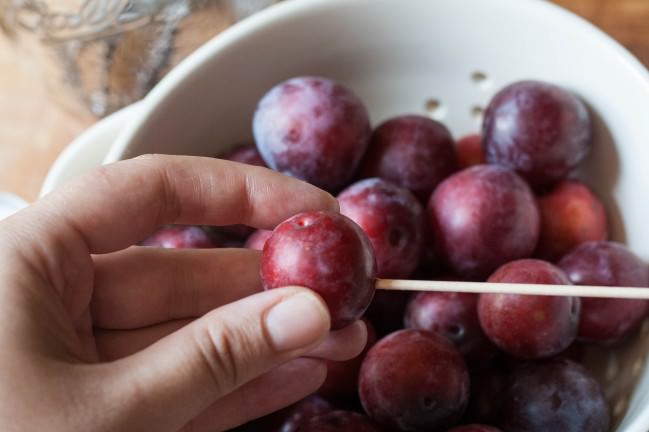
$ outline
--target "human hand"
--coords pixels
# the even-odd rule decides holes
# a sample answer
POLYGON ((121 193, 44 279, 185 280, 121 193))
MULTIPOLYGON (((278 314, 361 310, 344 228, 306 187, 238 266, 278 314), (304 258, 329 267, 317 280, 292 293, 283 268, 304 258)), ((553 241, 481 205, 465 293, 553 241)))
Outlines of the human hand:
POLYGON ((267 170, 208 158, 147 156, 101 168, 0 223, 0 386, 0 418, 5 431, 45 430, 50 431, 211 431, 227 429, 296 401, 317 389, 327 373, 323 359, 344 360, 359 354, 365 344, 366 330, 362 321, 330 334, 328 310, 320 298, 309 289, 291 287, 261 292, 257 251, 230 249, 174 250, 130 246, 151 234, 156 227, 166 223, 220 225, 240 223, 268 229, 293 214, 308 209, 337 209, 335 198, 310 185, 267 170))

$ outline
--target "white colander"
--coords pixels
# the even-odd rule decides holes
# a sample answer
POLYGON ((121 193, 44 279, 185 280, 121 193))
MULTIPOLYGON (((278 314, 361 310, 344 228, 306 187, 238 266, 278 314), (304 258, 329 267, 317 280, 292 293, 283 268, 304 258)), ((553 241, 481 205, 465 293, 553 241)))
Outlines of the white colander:
MULTIPOLYGON (((374 125, 392 115, 424 112, 446 123, 456 136, 479 130, 481 110, 496 90, 519 79, 542 79, 567 87, 581 96, 591 107, 597 120, 595 150, 582 171, 582 177, 603 197, 611 213, 612 236, 649 261, 649 73, 625 49, 585 21, 549 3, 538 0, 290 0, 243 21, 211 41, 171 72, 146 98, 140 114, 121 135, 105 160, 112 161, 145 153, 213 155, 251 136, 251 117, 257 101, 273 84, 296 75, 320 75, 334 78, 354 90, 367 103, 374 125)), ((637 338, 617 350, 589 349, 588 357, 611 402, 618 432, 649 432, 649 372, 646 366, 649 326, 645 325, 637 338)))

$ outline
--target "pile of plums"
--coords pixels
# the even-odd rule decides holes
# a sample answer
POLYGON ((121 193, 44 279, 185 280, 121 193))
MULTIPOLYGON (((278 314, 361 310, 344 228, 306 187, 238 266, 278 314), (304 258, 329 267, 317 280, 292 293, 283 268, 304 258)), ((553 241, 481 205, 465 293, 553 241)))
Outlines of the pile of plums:
POLYGON ((512 83, 494 96, 486 110, 481 133, 455 141, 444 124, 416 114, 390 118, 372 130, 364 103, 342 84, 320 77, 297 77, 276 85, 260 100, 253 120, 254 144, 240 146, 221 158, 267 167, 311 183, 337 195, 341 213, 311 211, 296 215, 269 231, 253 231, 247 227, 164 227, 142 244, 167 247, 207 247, 242 246, 263 251, 260 272, 265 289, 297 284, 316 290, 329 306, 334 330, 363 317, 369 328, 369 345, 359 357, 345 362, 329 362, 326 382, 317 393, 288 408, 244 426, 240 430, 295 432, 333 431, 574 432, 607 432, 611 426, 609 406, 599 385, 574 353, 584 344, 614 346, 633 335, 649 312, 649 302, 641 300, 500 294, 374 292, 375 278, 404 278, 550 284, 649 287, 649 266, 622 244, 609 241, 606 209, 598 196, 572 173, 592 150, 592 119, 584 103, 568 90, 538 80, 512 83))

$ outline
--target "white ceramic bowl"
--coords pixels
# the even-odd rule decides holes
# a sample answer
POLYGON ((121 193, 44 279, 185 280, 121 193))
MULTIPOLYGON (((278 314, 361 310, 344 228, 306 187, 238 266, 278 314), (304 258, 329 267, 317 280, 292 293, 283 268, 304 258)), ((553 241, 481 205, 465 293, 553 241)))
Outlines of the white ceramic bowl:
MULTIPOLYGON (((544 79, 575 91, 590 105, 597 120, 595 151, 583 168, 583 176, 604 199, 611 210, 612 238, 625 242, 637 253, 649 260, 649 206, 646 195, 649 178, 649 74, 637 60, 613 40, 583 20, 545 1, 533 0, 291 0, 245 20, 211 41, 171 72, 145 99, 141 115, 127 126, 105 159, 112 161, 147 153, 214 155, 251 136, 251 119, 257 101, 271 86, 290 77, 307 74, 332 77, 354 90, 367 104, 374 125, 395 114, 424 113, 432 98, 441 105, 430 114, 446 123, 456 136, 479 130, 479 116, 474 115, 500 87, 520 79, 544 79)), ((616 415, 627 414, 617 430, 628 432, 649 431, 649 374, 646 369, 646 347, 638 339, 634 344, 608 355, 597 373, 614 402, 616 415), (629 401, 624 385, 635 390, 629 401)))

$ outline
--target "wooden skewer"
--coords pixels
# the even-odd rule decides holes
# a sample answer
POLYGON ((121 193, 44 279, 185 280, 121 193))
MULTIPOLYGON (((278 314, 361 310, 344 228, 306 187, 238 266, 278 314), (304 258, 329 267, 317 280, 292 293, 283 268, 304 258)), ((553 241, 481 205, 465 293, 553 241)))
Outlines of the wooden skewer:
POLYGON ((649 288, 627 287, 608 287, 596 286, 524 284, 502 283, 493 283, 445 281, 402 280, 390 279, 377 279, 376 289, 386 290, 415 291, 461 292, 476 293, 495 293, 564 296, 611 298, 644 299, 649 299, 649 288))

